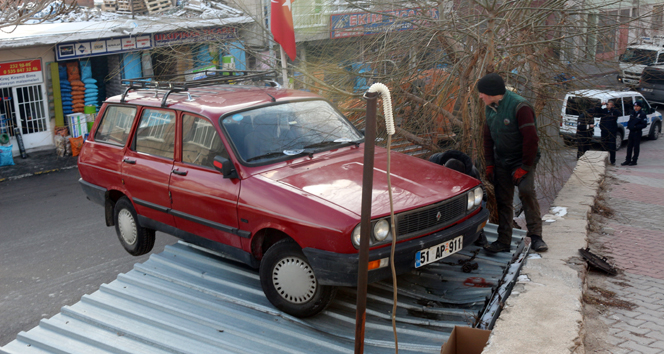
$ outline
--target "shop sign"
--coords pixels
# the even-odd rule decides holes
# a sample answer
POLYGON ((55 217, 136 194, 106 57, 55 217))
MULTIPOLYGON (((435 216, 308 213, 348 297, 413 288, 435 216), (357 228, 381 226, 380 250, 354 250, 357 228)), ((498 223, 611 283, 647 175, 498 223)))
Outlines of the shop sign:
POLYGON ((99 39, 88 41, 84 41, 56 44, 56 61, 68 60, 85 57, 97 56, 134 51, 144 49, 149 49, 153 47, 151 35, 144 35, 140 36, 129 36, 110 39, 99 39))
POLYGON ((43 82, 42 68, 40 59, 36 59, 34 60, 16 61, 14 62, 0 63, 0 88, 38 84, 43 82))
POLYGON ((230 39, 236 39, 236 30, 232 27, 213 27, 211 28, 205 28, 182 31, 166 32, 158 33, 154 34, 154 47, 179 45, 195 43, 199 43, 230 39))
POLYGON ((380 11, 373 13, 362 12, 360 13, 354 13, 334 14, 330 16, 330 39, 379 34, 394 31, 400 31, 411 30, 417 27, 417 25, 425 25, 426 21, 421 18, 439 19, 439 11, 434 8, 427 9, 415 8, 413 9, 405 9, 385 11, 380 11))

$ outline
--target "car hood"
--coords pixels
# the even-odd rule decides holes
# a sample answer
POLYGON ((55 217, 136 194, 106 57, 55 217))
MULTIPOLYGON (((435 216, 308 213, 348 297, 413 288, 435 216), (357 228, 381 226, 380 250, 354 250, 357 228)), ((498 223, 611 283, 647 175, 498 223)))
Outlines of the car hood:
MULTIPOLYGON (((361 214, 363 163, 363 146, 302 162, 290 164, 261 174, 262 176, 287 185, 302 191, 305 196, 320 198, 337 205, 357 215, 361 214)), ((393 152, 391 156, 391 165, 390 172, 395 213, 410 210, 441 201, 458 195, 479 184, 478 180, 461 173, 415 157, 393 152)), ((379 217, 390 214, 389 195, 387 185, 387 150, 380 148, 376 148, 373 176, 372 217, 379 217)))

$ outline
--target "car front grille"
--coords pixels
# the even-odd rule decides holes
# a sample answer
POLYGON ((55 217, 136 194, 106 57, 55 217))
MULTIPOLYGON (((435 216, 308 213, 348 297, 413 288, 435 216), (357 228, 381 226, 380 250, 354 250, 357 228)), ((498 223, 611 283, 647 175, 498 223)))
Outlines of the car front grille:
POLYGON ((458 197, 418 209, 396 215, 396 219, 397 239, 400 239, 437 230, 446 226, 460 219, 466 215, 467 203, 467 195, 464 193, 458 197))

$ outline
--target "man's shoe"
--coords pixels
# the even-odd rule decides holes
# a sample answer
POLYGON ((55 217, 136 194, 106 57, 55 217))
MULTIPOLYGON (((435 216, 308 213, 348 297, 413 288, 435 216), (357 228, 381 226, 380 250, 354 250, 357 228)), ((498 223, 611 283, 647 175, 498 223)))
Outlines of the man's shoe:
POLYGON ((487 251, 492 253, 505 252, 510 252, 510 245, 501 243, 497 241, 493 242, 493 243, 485 245, 484 248, 487 251))
POLYGON ((548 250, 548 248, 547 244, 543 241, 541 237, 535 236, 530 236, 531 240, 531 250, 535 251, 536 252, 544 252, 548 250))
POLYGON ((637 162, 635 161, 633 161, 629 163, 629 166, 636 166, 637 164, 637 162))
POLYGON ((628 161, 623 161, 625 162, 621 163, 621 167, 622 166, 630 165, 630 162, 628 161))

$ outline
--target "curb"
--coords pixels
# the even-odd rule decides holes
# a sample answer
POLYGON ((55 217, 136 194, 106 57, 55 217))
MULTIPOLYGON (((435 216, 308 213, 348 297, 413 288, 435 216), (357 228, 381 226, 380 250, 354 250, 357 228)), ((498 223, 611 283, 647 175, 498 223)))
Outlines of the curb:
POLYGON ((585 274, 584 263, 579 256, 578 249, 587 247, 587 235, 588 217, 598 192, 599 185, 604 178, 608 152, 588 151, 578 162, 572 174, 558 194, 551 207, 567 208, 556 215, 548 214, 544 216, 543 237, 549 245, 549 251, 541 254, 541 258, 531 255, 522 269, 522 276, 504 305, 503 310, 494 327, 488 344, 482 353, 486 354, 509 353, 536 353, 543 354, 576 353, 580 354, 585 352, 583 342, 585 336, 582 298, 585 274))
POLYGON ((7 181, 11 181, 16 180, 27 177, 38 175, 46 174, 50 173, 55 172, 72 169, 73 168, 77 168, 76 164, 75 166, 68 166, 60 168, 48 170, 45 170, 32 173, 22 174, 23 175, 12 176, 4 178, 0 178, 0 183, 7 181))

